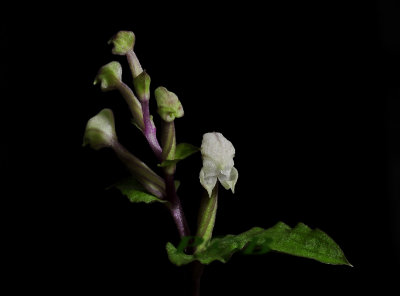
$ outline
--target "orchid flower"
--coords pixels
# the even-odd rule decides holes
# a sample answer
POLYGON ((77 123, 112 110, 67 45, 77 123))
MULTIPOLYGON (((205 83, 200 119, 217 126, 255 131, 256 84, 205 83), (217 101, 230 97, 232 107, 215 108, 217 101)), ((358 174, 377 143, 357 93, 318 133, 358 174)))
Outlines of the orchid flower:
POLYGON ((201 147, 201 151, 203 162, 203 167, 200 172, 200 182, 207 191, 210 197, 218 179, 225 189, 231 189, 233 193, 238 177, 238 172, 234 165, 233 158, 235 154, 235 149, 231 142, 224 137, 221 133, 213 132, 204 134, 201 147))

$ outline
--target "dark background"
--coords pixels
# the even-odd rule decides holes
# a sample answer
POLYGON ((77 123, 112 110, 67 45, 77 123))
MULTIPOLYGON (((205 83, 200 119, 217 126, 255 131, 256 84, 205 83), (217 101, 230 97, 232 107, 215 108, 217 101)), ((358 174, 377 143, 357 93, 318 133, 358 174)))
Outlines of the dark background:
MULTIPOLYGON (((131 77, 124 57, 112 55, 107 40, 120 30, 133 30, 136 36, 135 52, 152 79, 152 90, 162 85, 179 95, 186 115, 176 121, 177 140, 200 146, 203 133, 221 131, 236 147, 235 162, 239 175, 235 196, 226 190, 221 192, 215 235, 238 234, 254 226, 269 227, 281 220, 293 227, 301 221, 313 228, 318 227, 327 233, 339 244, 354 267, 330 266, 309 260, 278 254, 259 256, 235 255, 228 264, 214 263, 207 267, 203 279, 203 295, 268 293, 272 291, 318 294, 324 291, 357 291, 364 289, 390 287, 399 264, 400 96, 400 43, 399 4, 393 0, 367 4, 290 4, 259 7, 249 5, 209 6, 199 4, 173 7, 137 4, 109 6, 85 11, 80 7, 24 7, 25 14, 15 9, 15 19, 3 20, 1 49, 5 49, 2 68, 3 122, 2 166, 5 170, 3 208, 5 221, 7 273, 15 283, 15 289, 31 289, 55 295, 62 291, 92 293, 110 291, 123 296, 144 289, 149 296, 162 292, 186 296, 182 278, 187 279, 187 269, 176 267, 169 263, 165 250, 166 242, 178 243, 179 239, 169 212, 160 205, 132 204, 116 190, 104 189, 128 174, 110 150, 95 151, 81 147, 84 128, 88 119, 107 107, 114 111, 119 141, 156 170, 156 162, 142 136, 130 123, 129 112, 118 92, 103 93, 92 84, 98 68, 113 60, 120 61, 124 69, 123 80, 130 85, 131 77)), ((202 164, 199 154, 178 165, 177 177, 182 183, 179 193, 192 230, 195 226, 201 188, 197 177, 202 164)), ((157 123, 154 98, 151 105, 157 123)))

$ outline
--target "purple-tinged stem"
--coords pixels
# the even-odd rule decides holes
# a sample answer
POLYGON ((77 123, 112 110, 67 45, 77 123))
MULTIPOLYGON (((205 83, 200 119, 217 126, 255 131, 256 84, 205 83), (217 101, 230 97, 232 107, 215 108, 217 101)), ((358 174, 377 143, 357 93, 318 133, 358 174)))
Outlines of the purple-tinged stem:
POLYGON ((170 203, 170 211, 178 230, 179 234, 181 238, 185 236, 190 236, 190 231, 184 213, 180 200, 176 193, 174 181, 174 176, 170 174, 165 174, 165 179, 167 199, 170 203))
MULTIPOLYGON (((174 181, 174 175, 169 173, 165 170, 165 180, 167 200, 170 202, 170 211, 178 230, 180 237, 189 236, 190 232, 179 197, 177 196, 174 181)), ((156 134, 156 128, 150 118, 149 105, 149 101, 141 101, 143 114, 144 128, 144 134, 151 148, 157 157, 159 161, 163 161, 162 149, 157 139, 156 134)))
POLYGON ((165 181, 148 167, 148 166, 139 159, 133 155, 124 147, 117 141, 113 143, 112 148, 120 160, 125 164, 128 169, 136 178, 147 190, 147 191, 161 199, 166 198, 166 192, 165 181))
POLYGON ((200 283, 201 277, 204 271, 204 265, 198 261, 194 261, 191 265, 192 270, 191 287, 191 296, 200 296, 200 283))
POLYGON ((149 109, 149 101, 143 101, 141 102, 142 106, 143 118, 144 124, 144 128, 143 132, 151 148, 155 154, 159 161, 163 160, 162 159, 162 149, 157 139, 156 134, 156 128, 152 121, 151 121, 149 109))
POLYGON ((142 112, 143 113, 141 104, 129 86, 122 82, 118 85, 118 89, 128 105, 132 114, 134 122, 138 125, 139 128, 143 130, 144 129, 143 116, 142 112))

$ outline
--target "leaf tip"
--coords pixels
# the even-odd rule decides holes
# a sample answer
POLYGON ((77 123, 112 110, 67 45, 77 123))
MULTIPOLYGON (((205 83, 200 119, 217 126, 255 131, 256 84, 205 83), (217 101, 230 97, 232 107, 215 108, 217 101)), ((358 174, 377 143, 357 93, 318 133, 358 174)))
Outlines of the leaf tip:
POLYGON ((344 265, 346 265, 350 267, 354 267, 348 260, 345 256, 344 259, 344 265))

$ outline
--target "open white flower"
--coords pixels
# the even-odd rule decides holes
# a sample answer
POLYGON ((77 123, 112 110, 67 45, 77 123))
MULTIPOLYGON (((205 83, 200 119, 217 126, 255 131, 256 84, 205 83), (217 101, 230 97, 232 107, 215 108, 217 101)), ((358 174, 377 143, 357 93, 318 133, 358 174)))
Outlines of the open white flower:
POLYGON ((218 179, 225 189, 231 189, 233 193, 238 177, 238 172, 234 165, 233 158, 235 154, 235 149, 231 142, 224 137, 221 133, 213 132, 204 134, 201 147, 201 151, 203 162, 203 167, 200 172, 200 182, 207 191, 210 197, 218 179))

